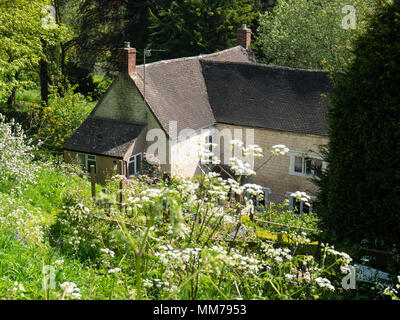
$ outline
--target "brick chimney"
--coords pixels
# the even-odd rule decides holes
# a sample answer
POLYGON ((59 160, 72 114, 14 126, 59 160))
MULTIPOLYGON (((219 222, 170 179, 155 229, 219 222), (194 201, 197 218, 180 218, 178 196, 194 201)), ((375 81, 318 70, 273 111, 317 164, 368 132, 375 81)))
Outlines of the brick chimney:
POLYGON ((135 73, 136 63, 136 49, 130 47, 130 42, 124 42, 124 47, 119 49, 119 72, 124 73, 132 74, 135 73))
POLYGON ((247 28, 245 23, 244 25, 243 23, 242 27, 237 30, 237 34, 238 44, 242 46, 246 49, 250 48, 251 42, 251 29, 247 28))

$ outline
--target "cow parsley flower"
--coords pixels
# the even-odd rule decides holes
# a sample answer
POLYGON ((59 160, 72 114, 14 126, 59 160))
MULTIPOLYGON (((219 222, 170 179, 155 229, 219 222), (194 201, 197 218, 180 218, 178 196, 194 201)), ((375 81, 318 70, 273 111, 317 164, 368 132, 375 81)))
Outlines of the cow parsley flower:
POLYGON ((117 268, 112 269, 108 270, 108 273, 117 273, 121 272, 121 269, 117 267, 117 268))
POLYGON ((77 287, 75 283, 71 282, 64 282, 64 283, 60 285, 60 286, 63 291, 62 301, 64 298, 81 299, 80 289, 77 287))
POLYGON ((100 249, 100 251, 108 255, 112 258, 115 256, 115 253, 111 250, 107 248, 103 249, 100 249))
POLYGON ((288 153, 289 151, 289 150, 285 145, 281 144, 277 145, 272 146, 271 154, 272 153, 274 155, 284 155, 288 153))
POLYGON ((315 282, 322 288, 326 288, 332 291, 335 291, 335 288, 328 279, 320 277, 319 277, 315 279, 315 282))

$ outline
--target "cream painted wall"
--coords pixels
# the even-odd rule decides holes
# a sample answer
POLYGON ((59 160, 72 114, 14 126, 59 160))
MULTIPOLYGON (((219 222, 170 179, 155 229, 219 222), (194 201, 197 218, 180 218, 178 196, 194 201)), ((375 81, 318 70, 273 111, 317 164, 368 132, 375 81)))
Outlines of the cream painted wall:
POLYGON ((178 176, 191 177, 201 172, 199 166, 200 162, 200 158, 199 153, 202 148, 199 143, 206 143, 206 137, 210 135, 213 129, 212 127, 208 128, 204 128, 203 130, 197 130, 193 136, 184 137, 184 136, 179 137, 179 138, 171 143, 171 169, 172 175, 178 176))
MULTIPOLYGON (((102 184, 104 184, 106 180, 116 174, 120 174, 120 168, 121 168, 119 159, 114 158, 110 157, 100 156, 96 156, 96 163, 97 167, 96 182, 102 184), (116 170, 114 170, 114 165, 118 166, 116 170)), ((78 164, 77 157, 78 152, 69 151, 64 149, 64 162, 78 164)))

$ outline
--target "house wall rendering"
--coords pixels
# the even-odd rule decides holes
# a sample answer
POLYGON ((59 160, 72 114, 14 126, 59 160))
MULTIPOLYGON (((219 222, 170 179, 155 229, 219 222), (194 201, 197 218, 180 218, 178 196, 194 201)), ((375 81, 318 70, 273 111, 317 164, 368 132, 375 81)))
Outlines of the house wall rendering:
POLYGON ((171 171, 172 175, 179 176, 188 177, 192 177, 197 174, 202 173, 199 166, 200 162, 199 153, 203 147, 200 145, 206 142, 206 138, 212 133, 213 128, 211 127, 206 129, 196 131, 196 134, 186 137, 181 132, 181 137, 171 143, 171 171))

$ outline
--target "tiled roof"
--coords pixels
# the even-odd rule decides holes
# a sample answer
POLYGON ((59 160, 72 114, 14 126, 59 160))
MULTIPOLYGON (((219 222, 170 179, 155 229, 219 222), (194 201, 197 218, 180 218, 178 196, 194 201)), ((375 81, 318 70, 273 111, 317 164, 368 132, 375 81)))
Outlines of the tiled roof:
POLYGON ((327 136, 327 128, 325 114, 328 99, 320 95, 330 93, 332 87, 327 72, 323 71, 295 69, 286 67, 281 67, 258 64, 222 62, 201 61, 202 71, 207 90, 207 94, 216 122, 244 126, 323 136, 327 136))
POLYGON ((68 150, 87 153, 114 157, 119 158, 123 158, 129 148, 141 132, 145 126, 128 122, 97 118, 89 116, 75 132, 69 140, 64 144, 64 148, 68 150))
MULTIPOLYGON (((327 100, 320 95, 327 94, 331 92, 331 84, 327 72, 318 70, 308 70, 266 65, 256 63, 254 57, 246 50, 239 46, 216 54, 170 60, 157 62, 146 65, 146 101, 165 131, 169 133, 169 121, 177 121, 179 131, 185 128, 198 129, 218 123, 222 123, 316 135, 327 136, 325 113, 327 100)), ((132 78, 140 91, 144 94, 143 81, 143 66, 138 66, 135 74, 132 78)))
MULTIPOLYGON (((206 86, 202 72, 201 61, 220 61, 243 62, 254 62, 255 59, 252 54, 241 46, 237 46, 217 53, 192 57, 175 59, 156 62, 146 65, 146 101, 159 121, 164 130, 169 134, 169 121, 177 121, 178 129, 178 133, 181 129, 188 128, 196 130, 210 125, 216 122, 209 101, 206 86)), ((143 95, 144 93, 143 83, 144 75, 143 65, 136 67, 136 74, 131 77, 143 95)))

